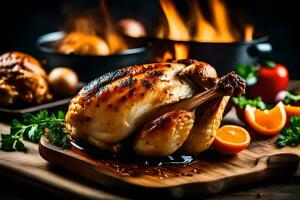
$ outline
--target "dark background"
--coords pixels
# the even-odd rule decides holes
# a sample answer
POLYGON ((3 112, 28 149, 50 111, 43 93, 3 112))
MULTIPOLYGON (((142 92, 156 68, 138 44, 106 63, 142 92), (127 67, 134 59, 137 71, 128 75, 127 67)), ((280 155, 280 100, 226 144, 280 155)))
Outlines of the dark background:
MULTIPOLYGON (((42 57, 35 45, 37 37, 43 34, 59 30, 63 27, 69 8, 87 10, 98 6, 98 0, 49 0, 35 1, 31 0, 21 1, 10 0, 8 1, 1 1, 0 16, 0 31, 1 35, 0 40, 0 53, 12 50, 20 50, 31 54, 37 57, 42 57)), ((289 0, 282 1, 260 0, 251 0, 245 1, 231 0, 227 0, 226 3, 232 13, 238 13, 238 15, 231 14, 233 19, 237 19, 241 18, 253 22, 256 26, 256 30, 260 30, 264 33, 270 36, 270 41, 273 46, 273 53, 263 58, 271 59, 284 64, 289 68, 292 79, 299 79, 300 69, 300 55, 299 40, 300 32, 299 25, 300 13, 297 1, 289 0)), ((132 17, 140 20, 150 29, 158 23, 158 19, 161 13, 158 0, 108 0, 108 6, 114 19, 125 17, 132 17)), ((177 5, 181 6, 182 1, 176 1, 177 5)), ((201 4, 206 3, 201 1, 201 4)))

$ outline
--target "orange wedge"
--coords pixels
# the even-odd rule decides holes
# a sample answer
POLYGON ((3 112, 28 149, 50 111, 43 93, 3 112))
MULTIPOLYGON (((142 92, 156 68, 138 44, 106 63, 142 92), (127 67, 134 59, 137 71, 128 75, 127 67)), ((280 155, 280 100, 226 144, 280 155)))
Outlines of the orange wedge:
POLYGON ((233 125, 225 125, 220 128, 219 129, 215 138, 213 142, 212 147, 219 152, 225 154, 229 155, 233 155, 238 153, 248 147, 248 146, 250 142, 251 138, 247 130, 239 126, 233 125))
POLYGON ((287 118, 288 118, 293 115, 295 115, 300 116, 300 107, 298 106, 285 105, 286 115, 287 113, 287 118))
POLYGON ((277 105, 270 110, 265 110, 263 111, 251 106, 247 105, 245 109, 245 117, 248 124, 256 131, 264 135, 273 135, 277 134, 282 130, 286 123, 287 119, 287 117, 284 104, 280 101, 277 105))

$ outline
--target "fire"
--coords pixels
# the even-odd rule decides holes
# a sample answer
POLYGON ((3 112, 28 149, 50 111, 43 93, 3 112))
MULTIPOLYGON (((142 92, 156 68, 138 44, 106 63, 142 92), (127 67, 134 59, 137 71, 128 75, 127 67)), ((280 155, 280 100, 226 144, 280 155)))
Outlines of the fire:
POLYGON ((187 28, 176 9, 172 2, 168 0, 160 0, 160 4, 164 12, 165 16, 167 20, 169 30, 168 31, 168 38, 175 40, 182 40, 182 41, 190 39, 189 32, 187 28))
POLYGON ((105 24, 101 25, 91 16, 85 16, 83 15, 73 18, 70 27, 71 31, 67 33, 62 42, 58 50, 60 52, 66 54, 96 55, 106 55, 113 54, 128 48, 127 45, 121 36, 115 30, 108 11, 105 4, 104 0, 100 0, 100 10, 103 15, 104 23, 105 24))
POLYGON ((96 35, 96 28, 93 27, 96 27, 96 23, 92 18, 86 17, 79 17, 75 19, 73 24, 71 25, 73 26, 72 28, 74 32, 81 32, 82 34, 91 35, 96 35))
POLYGON ((254 26, 252 25, 247 25, 245 29, 245 33, 244 40, 248 42, 253 40, 254 26))
POLYGON ((125 42, 122 37, 118 34, 114 28, 110 15, 107 8, 104 0, 100 0, 100 8, 103 14, 105 26, 106 28, 105 30, 105 34, 106 40, 110 48, 111 53, 113 53, 121 51, 127 49, 127 46, 125 42))
POLYGON ((212 25, 205 19, 200 10, 200 5, 199 7, 198 1, 192 0, 189 4, 191 11, 194 15, 193 16, 195 22, 195 26, 196 28, 195 33, 193 37, 193 40, 207 42, 215 40, 217 38, 217 34, 216 31, 212 25))
MULTIPOLYGON (((165 15, 168 27, 164 26, 159 28, 159 32, 158 37, 168 38, 174 40, 181 41, 185 41, 212 42, 224 42, 222 43, 238 41, 242 39, 241 34, 237 30, 231 23, 229 19, 229 15, 224 4, 224 0, 210 0, 209 3, 210 10, 212 15, 211 22, 205 18, 202 12, 199 4, 197 0, 193 0, 187 1, 189 6, 189 13, 191 13, 190 21, 187 23, 185 23, 174 5, 170 0, 160 0, 160 4, 165 15), (188 29, 187 24, 191 24, 188 29)), ((248 30, 244 30, 248 37, 244 36, 245 40, 253 37, 252 36, 254 29, 252 31, 248 30)))
POLYGON ((236 39, 239 39, 234 36, 234 32, 232 30, 232 26, 230 23, 227 11, 224 4, 223 4, 222 0, 211 0, 210 3, 211 8, 213 16, 213 21, 215 25, 215 28, 217 36, 214 42, 232 42, 238 40, 236 39))
POLYGON ((174 51, 173 55, 171 51, 166 51, 163 56, 162 61, 162 62, 166 62, 166 61, 174 59, 178 60, 179 59, 184 59, 188 58, 189 50, 189 46, 187 44, 181 43, 175 43, 174 46, 173 51, 174 51))
POLYGON ((175 59, 184 59, 188 58, 189 49, 188 45, 179 43, 176 43, 174 46, 175 55, 175 59))
POLYGON ((169 60, 175 59, 173 58, 173 54, 169 51, 165 51, 165 52, 161 61, 162 62, 167 62, 169 60))

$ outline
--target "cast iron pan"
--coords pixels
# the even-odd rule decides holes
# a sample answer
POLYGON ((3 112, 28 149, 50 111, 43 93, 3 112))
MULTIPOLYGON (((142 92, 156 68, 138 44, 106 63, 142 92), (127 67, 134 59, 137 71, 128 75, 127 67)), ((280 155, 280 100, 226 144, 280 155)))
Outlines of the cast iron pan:
POLYGON ((230 71, 234 70, 238 64, 243 64, 247 65, 254 64, 261 58, 263 57, 263 54, 270 53, 272 50, 272 45, 268 42, 269 38, 266 36, 258 37, 253 40, 249 42, 241 41, 229 43, 212 43, 189 41, 178 41, 167 39, 162 39, 153 37, 137 38, 134 40, 140 40, 151 44, 150 53, 150 60, 152 61, 156 58, 162 56, 166 50, 172 50, 175 43, 185 44, 189 46, 189 58, 204 61, 214 66, 217 70, 218 74, 223 74, 230 71))
POLYGON ((61 32, 55 32, 44 35, 38 38, 37 45, 38 49, 42 52, 47 62, 48 69, 51 69, 55 67, 62 66, 73 68, 79 75, 80 80, 83 81, 88 82, 97 77, 108 72, 127 66, 138 64, 143 64, 148 62, 148 50, 147 46, 139 41, 129 41, 131 48, 116 54, 105 56, 81 55, 73 55, 75 54, 68 55, 62 54, 57 52, 57 48, 65 34, 66 33, 59 31, 61 32))

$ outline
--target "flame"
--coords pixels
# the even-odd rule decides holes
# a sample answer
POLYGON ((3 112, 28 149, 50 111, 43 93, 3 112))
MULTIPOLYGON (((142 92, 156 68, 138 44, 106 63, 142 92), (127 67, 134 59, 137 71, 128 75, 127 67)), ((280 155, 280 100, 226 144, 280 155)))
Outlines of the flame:
POLYGON ((184 23, 175 7, 170 0, 160 0, 160 4, 162 8, 164 13, 167 20, 169 32, 168 30, 168 38, 175 40, 186 40, 186 41, 190 39, 189 32, 185 24, 184 23))
POLYGON ((92 18, 84 17, 78 17, 75 21, 74 19, 73 27, 74 28, 72 28, 74 32, 80 32, 87 35, 96 35, 96 29, 93 27, 96 27, 96 23, 92 18))
MULTIPOLYGON (((209 7, 212 15, 211 22, 206 19, 201 11, 200 4, 199 6, 198 0, 191 0, 187 1, 191 15, 190 19, 192 25, 190 29, 189 29, 184 21, 179 14, 171 0, 160 0, 160 4, 164 13, 167 23, 167 27, 162 25, 159 29, 159 33, 158 37, 163 37, 168 38, 174 40, 187 41, 191 40, 201 42, 233 42, 242 39, 240 34, 237 30, 231 23, 229 19, 229 15, 227 11, 223 0, 209 0, 209 7), (165 30, 168 29, 168 32, 165 30)), ((253 28, 252 32, 255 30, 253 28)))
POLYGON ((175 59, 184 59, 188 58, 189 48, 187 44, 177 43, 175 45, 174 43, 175 59))
POLYGON ((215 24, 217 35, 216 43, 217 42, 232 42, 236 40, 236 39, 233 32, 231 32, 231 27, 232 27, 229 20, 228 14, 222 0, 211 0, 210 3, 213 15, 213 20, 215 24))
POLYGON ((100 8, 103 14, 105 26, 106 27, 105 34, 106 40, 110 48, 110 51, 113 53, 124 50, 128 48, 125 42, 122 37, 118 34, 114 28, 112 21, 104 0, 100 0, 100 8))
POLYGON ((175 43, 173 47, 174 53, 173 55, 171 52, 172 51, 165 51, 162 60, 162 62, 168 62, 166 61, 174 59, 177 60, 182 59, 186 59, 188 58, 189 50, 189 46, 187 44, 181 43, 175 43))
POLYGON ((63 40, 58 50, 60 52, 66 54, 70 54, 91 55, 108 55, 110 54, 110 50, 108 45, 106 41, 100 37, 97 36, 96 24, 97 24, 92 18, 85 16, 86 17, 80 16, 82 17, 77 17, 73 22, 71 26, 72 31, 67 34, 66 35, 63 40))
POLYGON ((172 53, 168 50, 166 51, 165 51, 162 59, 161 62, 168 62, 166 61, 170 60, 174 59, 172 53))
POLYGON ((115 53, 124 50, 128 48, 125 42, 121 36, 115 30, 108 11, 105 4, 104 0, 100 0, 100 5, 101 13, 103 14, 104 24, 100 25, 92 15, 82 15, 72 18, 71 25, 71 31, 67 33, 58 49, 59 52, 66 54, 72 54, 70 53, 85 55, 107 55, 115 53), (101 33, 102 37, 99 35, 101 33))
POLYGON ((194 14, 196 30, 194 36, 193 35, 193 40, 198 41, 207 41, 205 42, 214 41, 216 37, 217 39, 217 35, 216 31, 212 25, 205 19, 200 10, 200 5, 199 7, 198 1, 192 0, 189 5, 190 5, 191 13, 193 13, 194 14))
POLYGON ((254 26, 252 25, 247 25, 245 29, 245 33, 244 40, 248 42, 253 40, 254 28, 254 26))

